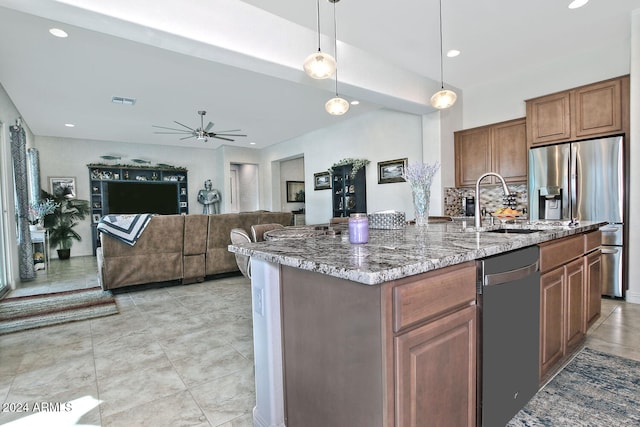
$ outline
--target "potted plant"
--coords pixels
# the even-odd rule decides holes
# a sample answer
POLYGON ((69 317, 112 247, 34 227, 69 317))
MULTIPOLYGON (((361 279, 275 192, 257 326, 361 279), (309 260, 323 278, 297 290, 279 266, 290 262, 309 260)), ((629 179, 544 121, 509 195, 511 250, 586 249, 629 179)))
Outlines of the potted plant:
POLYGON ((70 255, 70 250, 73 244, 73 240, 81 241, 81 237, 73 228, 90 213, 90 206, 88 201, 73 198, 62 189, 51 194, 43 190, 42 193, 42 198, 51 200, 58 205, 53 212, 44 217, 44 226, 49 232, 49 238, 50 244, 54 247, 58 247, 57 251, 59 259, 69 259, 70 255))

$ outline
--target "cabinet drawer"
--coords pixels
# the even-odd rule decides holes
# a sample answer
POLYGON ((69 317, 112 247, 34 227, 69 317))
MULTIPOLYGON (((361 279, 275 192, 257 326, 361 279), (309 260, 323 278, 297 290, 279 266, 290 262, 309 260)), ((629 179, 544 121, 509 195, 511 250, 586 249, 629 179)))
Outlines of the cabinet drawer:
POLYGON ((597 230, 592 232, 586 233, 584 236, 585 247, 584 248, 584 253, 587 253, 593 251, 601 245, 602 235, 601 231, 597 230))
POLYGON ((420 275, 416 278, 398 281, 392 292, 393 298, 394 333, 427 319, 433 318, 475 301, 476 295, 476 269, 474 261, 454 266, 420 275))
POLYGON ((543 273, 552 269, 557 266, 565 264, 573 259, 583 255, 585 246, 584 235, 576 235, 559 240, 540 244, 540 269, 543 273))

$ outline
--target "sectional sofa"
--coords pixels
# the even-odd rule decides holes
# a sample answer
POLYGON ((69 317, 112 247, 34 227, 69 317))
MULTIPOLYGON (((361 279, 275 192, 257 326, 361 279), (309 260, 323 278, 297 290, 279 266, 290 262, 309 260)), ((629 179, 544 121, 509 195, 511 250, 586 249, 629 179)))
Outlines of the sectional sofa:
POLYGON ((101 287, 105 290, 144 284, 174 281, 180 280, 185 283, 202 281, 208 276, 238 271, 238 267, 233 253, 228 252, 227 248, 230 243, 230 232, 232 228, 242 228, 249 232, 252 224, 278 223, 287 226, 292 224, 293 216, 291 212, 278 212, 256 211, 251 212, 205 215, 157 215, 152 218, 134 246, 130 246, 104 234, 100 234, 101 244, 97 251, 98 277, 101 287))

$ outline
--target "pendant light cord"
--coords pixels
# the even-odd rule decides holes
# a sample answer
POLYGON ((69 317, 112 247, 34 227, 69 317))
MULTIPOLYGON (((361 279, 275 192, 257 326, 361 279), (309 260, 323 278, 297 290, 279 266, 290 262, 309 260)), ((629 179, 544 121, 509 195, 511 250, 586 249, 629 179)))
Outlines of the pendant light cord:
POLYGON ((320 24, 320 11, 319 0, 317 0, 317 26, 318 46, 318 52, 321 52, 321 43, 320 24))
POLYGON ((335 87, 336 97, 338 97, 338 66, 337 43, 337 30, 336 7, 336 2, 338 1, 333 1, 333 10, 334 32, 334 52, 336 64, 335 77, 335 87))
POLYGON ((441 88, 444 89, 443 72, 443 31, 442 26, 443 28, 442 21, 442 0, 440 0, 439 3, 439 21, 440 43, 440 60, 441 82, 441 88))

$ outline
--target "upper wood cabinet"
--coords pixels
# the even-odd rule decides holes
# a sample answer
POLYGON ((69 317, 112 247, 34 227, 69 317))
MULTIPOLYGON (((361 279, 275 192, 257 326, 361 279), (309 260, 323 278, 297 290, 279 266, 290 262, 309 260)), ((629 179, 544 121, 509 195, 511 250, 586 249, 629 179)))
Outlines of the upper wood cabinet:
POLYGON ((624 76, 532 99, 526 101, 527 121, 527 141, 530 146, 542 145, 583 138, 598 136, 604 136, 623 132, 628 133, 629 125, 629 76, 624 76))
MULTIPOLYGON (((455 144, 456 186, 474 186, 477 180, 484 172, 495 172, 504 177, 506 182, 527 182, 527 159, 526 120, 522 118, 460 131, 454 133, 455 144)), ((493 177, 487 177, 481 184, 496 184, 497 180, 493 177)))

